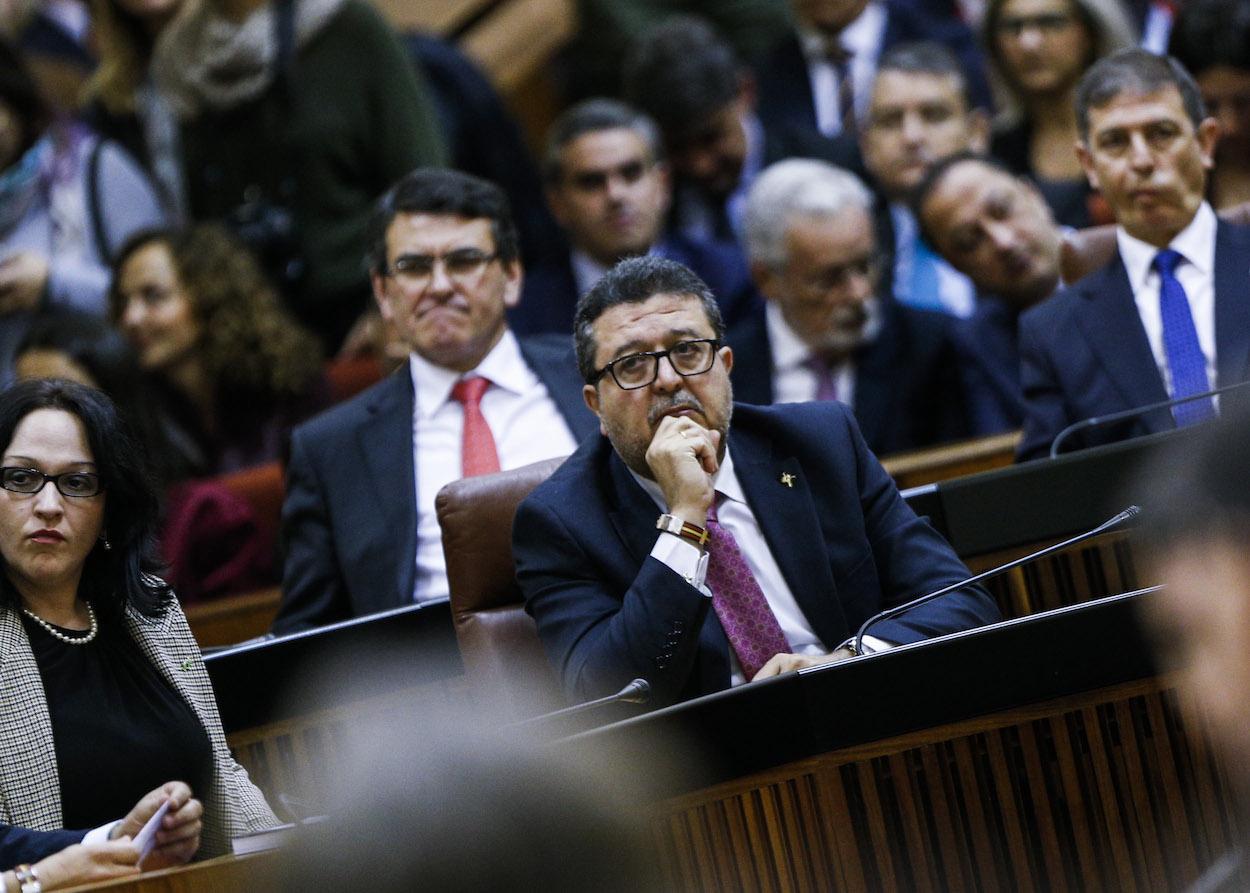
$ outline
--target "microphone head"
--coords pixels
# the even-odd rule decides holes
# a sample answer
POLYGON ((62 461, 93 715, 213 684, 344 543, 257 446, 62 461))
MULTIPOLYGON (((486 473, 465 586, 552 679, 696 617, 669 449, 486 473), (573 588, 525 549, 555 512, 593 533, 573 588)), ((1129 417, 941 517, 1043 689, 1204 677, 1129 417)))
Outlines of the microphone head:
POLYGON ((640 677, 633 680, 616 696, 622 701, 627 703, 644 704, 650 699, 651 692, 651 688, 646 679, 640 677))

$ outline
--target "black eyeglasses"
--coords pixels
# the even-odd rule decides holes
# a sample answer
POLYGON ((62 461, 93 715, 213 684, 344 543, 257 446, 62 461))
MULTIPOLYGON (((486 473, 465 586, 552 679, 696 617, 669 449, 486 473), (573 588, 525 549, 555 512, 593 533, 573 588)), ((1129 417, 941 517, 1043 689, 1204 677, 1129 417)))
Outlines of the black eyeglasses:
POLYGON ((2 467, 0 471, 0 487, 12 492, 30 495, 40 492, 48 482, 52 482, 60 493, 69 497, 85 498, 98 495, 103 489, 99 475, 87 472, 68 472, 57 475, 48 475, 36 469, 17 467, 2 467))
POLYGON ((469 284, 491 262, 499 258, 499 252, 488 253, 477 249, 458 249, 441 256, 421 255, 402 255, 382 275, 395 279, 400 285, 413 290, 424 290, 431 282, 437 263, 441 262, 448 278, 459 285, 469 284))
POLYGON ((666 350, 634 353, 620 357, 607 364, 593 375, 590 384, 596 384, 608 372, 620 388, 627 390, 645 387, 654 382, 658 375, 660 358, 667 357, 674 371, 683 377, 704 374, 710 370, 721 342, 719 339, 696 339, 678 342, 666 350))

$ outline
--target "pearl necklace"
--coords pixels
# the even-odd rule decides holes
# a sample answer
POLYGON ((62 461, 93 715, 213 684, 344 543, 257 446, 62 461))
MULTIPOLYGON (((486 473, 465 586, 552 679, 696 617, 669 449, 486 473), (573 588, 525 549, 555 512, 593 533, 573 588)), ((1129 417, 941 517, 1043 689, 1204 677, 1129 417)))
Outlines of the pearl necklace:
POLYGON ((98 625, 96 616, 90 602, 84 602, 91 622, 88 635, 80 637, 71 637, 61 632, 51 624, 24 607, 21 609, 23 613, 33 620, 55 638, 69 645, 85 645, 93 641, 98 633, 98 625))

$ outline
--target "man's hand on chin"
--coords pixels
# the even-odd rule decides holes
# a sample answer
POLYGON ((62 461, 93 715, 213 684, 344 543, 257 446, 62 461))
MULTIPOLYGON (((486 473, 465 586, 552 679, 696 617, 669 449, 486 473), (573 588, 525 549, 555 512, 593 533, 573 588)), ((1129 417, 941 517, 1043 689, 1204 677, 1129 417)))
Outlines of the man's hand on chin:
POLYGON ((646 461, 668 504, 670 513, 690 523, 703 527, 707 525, 707 512, 715 495, 711 477, 717 470, 720 433, 703 427, 688 417, 666 416, 660 422, 646 454, 646 461))
POLYGON ((766 662, 750 681, 754 681, 809 667, 839 662, 854 656, 849 648, 841 647, 829 654, 808 656, 786 653, 776 654, 766 662))

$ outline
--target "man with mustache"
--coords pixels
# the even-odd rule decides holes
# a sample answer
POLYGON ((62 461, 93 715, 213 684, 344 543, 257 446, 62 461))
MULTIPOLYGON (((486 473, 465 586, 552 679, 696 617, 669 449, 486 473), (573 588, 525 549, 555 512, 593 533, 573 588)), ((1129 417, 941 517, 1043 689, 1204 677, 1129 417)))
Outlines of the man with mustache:
MULTIPOLYGON (((1084 419, 1192 395, 1245 380, 1250 369, 1250 301, 1246 300, 1250 262, 1250 229, 1219 221, 1204 196, 1219 129, 1216 119, 1207 117, 1197 84, 1176 60, 1133 48, 1107 57, 1090 68, 1078 87, 1077 114, 1081 140, 1075 148, 1092 186, 1101 191, 1116 217, 1117 254, 1109 264, 1025 313, 1019 322, 1025 414, 1024 433, 1017 455, 1024 459, 1043 456, 1064 427, 1084 419)), ((1068 446, 1090 446, 1206 421, 1218 412, 1215 401, 1203 399, 1144 414, 1121 423, 1086 430, 1068 446)))
POLYGON ((871 219, 872 195, 851 173, 816 160, 790 159, 767 168, 752 186, 745 215, 746 245, 753 279, 767 303, 762 311, 730 329, 728 340, 738 360, 732 376, 739 401, 764 404, 836 399, 852 407, 866 443, 878 455, 957 439, 969 434, 957 355, 951 337, 952 318, 942 313, 909 307, 882 297, 879 286, 882 262, 871 219))
POLYGON ((568 454, 595 427, 579 396, 580 385, 567 337, 519 339, 506 327, 505 309, 516 304, 523 282, 517 237, 505 196, 494 184, 451 170, 419 169, 399 181, 379 202, 371 224, 370 262, 372 287, 383 317, 411 351, 407 363, 378 385, 296 429, 292 436, 283 512, 284 598, 273 630, 285 633, 448 595, 445 566, 434 501, 439 488, 454 480, 568 454))
MULTIPOLYGON (((547 651, 571 699, 582 700, 615 692, 637 676, 649 680, 656 703, 665 704, 808 666, 845 659, 858 626, 875 613, 966 577, 966 569, 938 534, 910 510, 861 437, 850 411, 837 402, 762 407, 734 404, 730 380, 735 354, 726 346, 719 308, 705 284, 686 268, 669 260, 645 257, 623 261, 596 284, 577 306, 575 340, 585 402, 598 417, 602 437, 589 439, 520 505, 513 528, 517 578, 547 651)), ((917 640, 994 621, 999 615, 986 592, 973 586, 872 627, 875 648, 917 640)))

